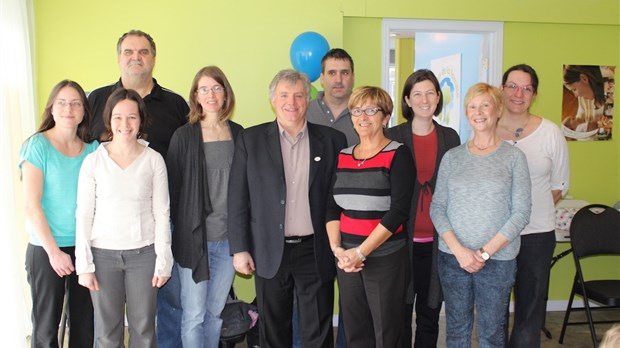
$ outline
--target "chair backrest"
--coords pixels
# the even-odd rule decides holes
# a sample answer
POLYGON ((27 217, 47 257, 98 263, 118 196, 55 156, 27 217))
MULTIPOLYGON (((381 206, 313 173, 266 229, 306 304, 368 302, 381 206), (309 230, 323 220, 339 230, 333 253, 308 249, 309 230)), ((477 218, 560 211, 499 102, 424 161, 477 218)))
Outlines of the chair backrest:
POLYGON ((574 256, 579 258, 587 256, 605 254, 620 254, 620 211, 605 205, 597 204, 591 204, 581 208, 574 216, 570 226, 570 238, 574 256))

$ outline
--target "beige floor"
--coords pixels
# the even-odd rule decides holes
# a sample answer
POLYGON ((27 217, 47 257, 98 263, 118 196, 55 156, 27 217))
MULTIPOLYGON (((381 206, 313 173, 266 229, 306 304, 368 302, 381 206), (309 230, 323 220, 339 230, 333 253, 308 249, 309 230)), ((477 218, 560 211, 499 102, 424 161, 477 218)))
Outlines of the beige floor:
MULTIPOLYGON (((547 317, 546 326, 552 335, 552 339, 548 339, 541 331, 541 348, 556 348, 560 347, 573 348, 585 348, 592 347, 589 330, 587 325, 581 326, 574 326, 568 327, 565 337, 563 345, 559 344, 558 340, 564 316, 564 312, 548 312, 547 317)), ((442 315, 440 319, 440 336, 437 348, 442 348, 446 347, 445 342, 445 319, 442 315)), ((596 326, 599 341, 605 331, 612 325, 601 324, 596 326)), ((244 341, 237 344, 235 348, 248 348, 244 341)), ((472 340, 472 347, 478 347, 478 343, 475 337, 472 340)), ((615 316, 610 316, 610 318, 619 318, 617 315, 615 316)), ((579 313, 573 318, 576 319, 578 315, 583 315, 579 313)), ((599 313, 601 316, 606 314, 599 313)), ((124 340, 127 341, 127 336, 124 340)))
MULTIPOLYGON (((592 347, 590 332, 587 325, 583 326, 572 326, 567 328, 567 332, 564 339, 564 344, 559 344, 558 341, 564 316, 564 312, 547 312, 546 326, 552 335, 552 339, 548 339, 541 331, 541 348, 555 348, 559 347, 572 348, 585 348, 592 347)), ((437 348, 446 348, 445 337, 445 316, 440 317, 440 335, 437 348)), ((607 328, 611 327, 611 325, 600 324, 596 326, 597 333, 600 341, 600 339, 607 328)), ((472 347, 478 347, 478 343, 475 337, 472 340, 472 347)), ((245 342, 236 345, 236 348, 247 348, 245 342)), ((571 316, 572 320, 578 319, 577 316, 583 313, 578 313, 574 318, 572 313, 571 316)), ((617 314, 614 318, 620 318, 617 314)), ((415 323, 414 328, 415 331, 415 323)))

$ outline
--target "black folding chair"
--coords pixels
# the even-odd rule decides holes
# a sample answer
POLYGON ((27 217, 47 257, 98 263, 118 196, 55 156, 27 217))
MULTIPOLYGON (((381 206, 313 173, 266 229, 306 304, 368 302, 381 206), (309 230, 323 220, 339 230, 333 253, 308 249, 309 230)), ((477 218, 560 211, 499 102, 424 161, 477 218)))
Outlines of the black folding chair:
POLYGON ((620 320, 593 320, 592 312, 605 310, 620 309, 620 279, 605 279, 585 280, 584 273, 581 262, 583 258, 594 256, 611 256, 617 259, 620 254, 620 212, 608 206, 599 204, 591 204, 582 208, 574 215, 570 227, 570 238, 576 268, 576 272, 559 340, 562 345, 567 326, 572 325, 589 325, 592 339, 593 347, 597 348, 597 338, 594 324, 620 322, 620 320), (572 311, 586 311, 587 321, 568 322, 572 311), (582 296, 584 307, 572 307, 575 295, 582 296), (599 306, 591 307, 590 302, 596 302, 599 306))

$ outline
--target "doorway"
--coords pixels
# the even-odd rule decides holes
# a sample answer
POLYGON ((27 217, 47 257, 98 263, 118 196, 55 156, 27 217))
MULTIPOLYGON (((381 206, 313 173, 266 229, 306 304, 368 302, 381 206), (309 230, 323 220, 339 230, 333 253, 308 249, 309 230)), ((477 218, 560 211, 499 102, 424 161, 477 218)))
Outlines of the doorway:
MULTIPOLYGON (((470 86, 478 82, 485 82, 497 86, 501 83, 502 69, 503 23, 497 22, 397 19, 382 19, 382 87, 389 92, 395 102, 395 114, 400 115, 400 100, 402 87, 407 76, 415 70, 424 68, 432 70, 439 79, 444 97, 444 110, 436 119, 440 123, 453 128, 459 133, 462 143, 468 139, 470 131, 462 111, 463 97, 470 86)), ((399 117, 393 117, 393 122, 399 117)))

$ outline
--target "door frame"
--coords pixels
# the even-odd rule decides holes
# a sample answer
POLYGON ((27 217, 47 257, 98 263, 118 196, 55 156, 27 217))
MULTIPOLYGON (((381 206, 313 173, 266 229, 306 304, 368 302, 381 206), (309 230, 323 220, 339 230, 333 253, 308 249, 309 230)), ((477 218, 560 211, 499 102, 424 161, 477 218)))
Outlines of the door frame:
POLYGON ((398 19, 384 18, 382 22, 382 86, 385 90, 389 90, 389 84, 390 46, 391 33, 401 33, 432 32, 455 33, 482 34, 486 35, 486 40, 489 46, 489 56, 484 59, 482 66, 486 66, 488 70, 488 81, 481 81, 497 86, 500 84, 502 75, 503 43, 503 22, 479 21, 426 20, 420 19, 398 19))

